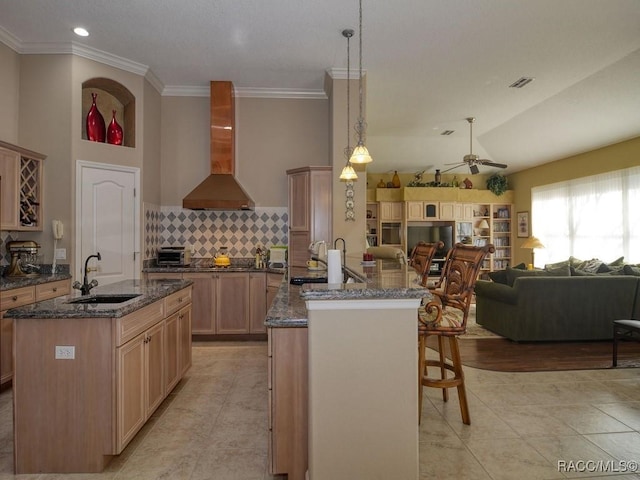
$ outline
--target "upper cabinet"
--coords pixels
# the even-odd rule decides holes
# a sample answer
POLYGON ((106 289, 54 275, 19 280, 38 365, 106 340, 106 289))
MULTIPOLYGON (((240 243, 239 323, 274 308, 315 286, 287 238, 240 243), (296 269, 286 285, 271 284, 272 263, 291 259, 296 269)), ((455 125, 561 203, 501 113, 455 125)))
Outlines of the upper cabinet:
POLYGON ((0 142, 0 186, 1 192, 0 229, 18 231, 42 231, 43 227, 42 210, 42 179, 43 161, 47 156, 4 142, 0 142))

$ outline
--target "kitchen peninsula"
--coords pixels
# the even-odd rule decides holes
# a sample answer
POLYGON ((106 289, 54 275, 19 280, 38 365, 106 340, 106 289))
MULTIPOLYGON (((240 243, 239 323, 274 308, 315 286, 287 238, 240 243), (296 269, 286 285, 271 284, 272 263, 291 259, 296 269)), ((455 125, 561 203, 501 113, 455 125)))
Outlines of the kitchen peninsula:
POLYGON ((95 288, 90 295, 80 296, 67 295, 9 310, 5 315, 14 319, 15 368, 13 381, 15 473, 68 473, 101 472, 113 456, 120 453, 191 366, 191 281, 169 279, 149 281, 130 280, 95 288))
MULTIPOLYGON (((417 309, 421 298, 431 295, 420 285, 418 276, 412 269, 396 260, 377 260, 374 266, 362 266, 360 260, 347 257, 346 272, 356 283, 334 284, 308 283, 301 286, 291 285, 285 278, 268 313, 266 322, 269 336, 270 450, 269 466, 272 474, 287 473, 290 480, 304 479, 308 469, 310 479, 395 478, 418 479, 417 368, 417 309)), ((306 272, 292 268, 288 275, 295 276, 306 272)))

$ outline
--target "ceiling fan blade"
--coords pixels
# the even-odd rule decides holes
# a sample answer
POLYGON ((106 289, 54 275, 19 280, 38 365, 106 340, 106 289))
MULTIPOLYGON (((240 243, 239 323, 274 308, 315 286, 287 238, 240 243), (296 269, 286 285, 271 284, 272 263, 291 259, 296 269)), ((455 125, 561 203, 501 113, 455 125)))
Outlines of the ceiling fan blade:
MULTIPOLYGON (((455 166, 442 171, 441 173, 445 173, 449 171, 453 170, 462 166, 466 165, 466 163, 460 163, 455 166)), ((448 165, 450 164, 446 164, 444 165, 448 165)))
POLYGON ((505 168, 509 167, 505 164, 502 164, 489 161, 482 161, 482 164, 485 165, 498 168, 505 168))

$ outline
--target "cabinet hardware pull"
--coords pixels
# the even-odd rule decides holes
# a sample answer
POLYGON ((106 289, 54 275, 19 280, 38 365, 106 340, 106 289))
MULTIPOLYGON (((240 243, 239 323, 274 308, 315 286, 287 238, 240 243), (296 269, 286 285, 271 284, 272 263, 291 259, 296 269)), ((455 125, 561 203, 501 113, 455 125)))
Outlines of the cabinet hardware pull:
POLYGON ((52 290, 54 293, 57 292, 57 287, 54 287, 52 290))
POLYGON ((15 301, 13 302, 17 301, 18 297, 17 296, 13 296, 12 299, 12 301, 15 301))

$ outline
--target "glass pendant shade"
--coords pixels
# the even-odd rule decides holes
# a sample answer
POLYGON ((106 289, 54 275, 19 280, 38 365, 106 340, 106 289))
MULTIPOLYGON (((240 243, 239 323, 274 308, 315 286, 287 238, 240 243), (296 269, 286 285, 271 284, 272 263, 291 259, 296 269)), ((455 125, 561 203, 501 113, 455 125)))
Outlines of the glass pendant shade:
POLYGON ((372 159, 365 145, 363 144, 358 144, 355 148, 349 162, 356 164, 364 164, 372 162, 372 159))
POLYGON ((340 180, 354 180, 358 178, 356 173, 350 163, 347 163, 347 164, 343 169, 340 175, 340 180))

